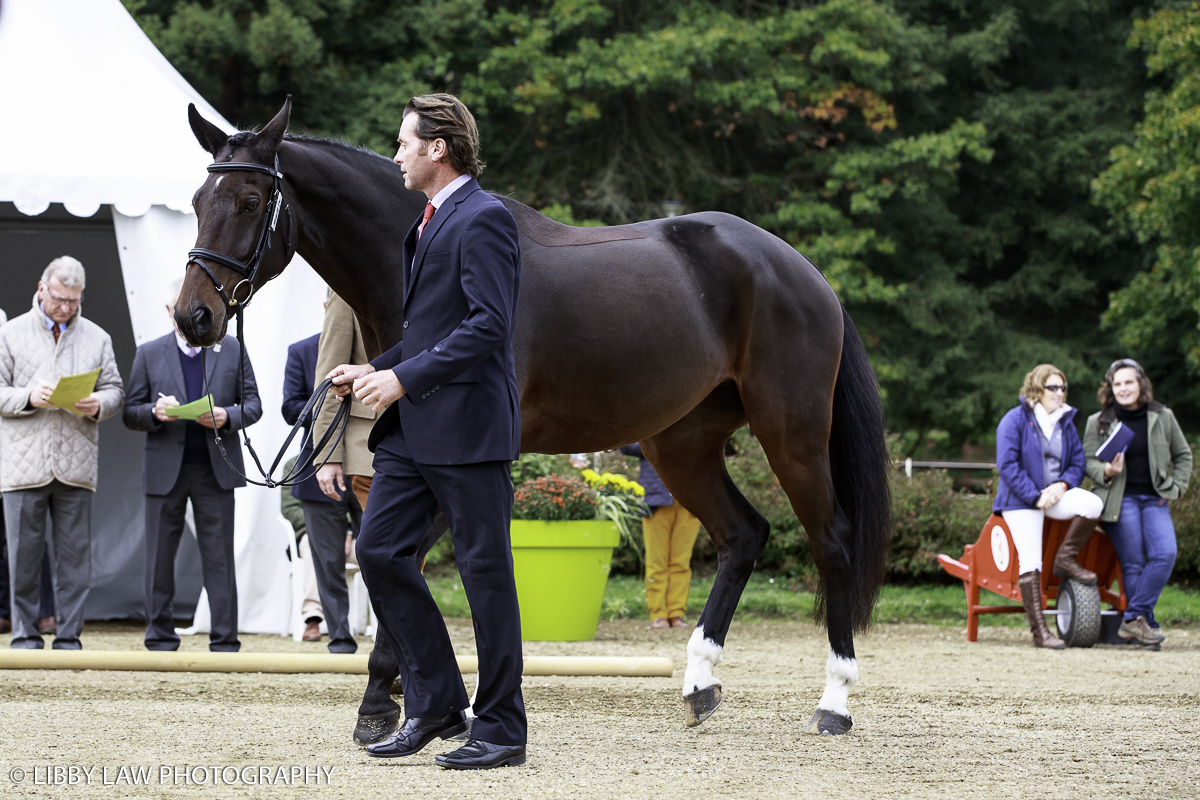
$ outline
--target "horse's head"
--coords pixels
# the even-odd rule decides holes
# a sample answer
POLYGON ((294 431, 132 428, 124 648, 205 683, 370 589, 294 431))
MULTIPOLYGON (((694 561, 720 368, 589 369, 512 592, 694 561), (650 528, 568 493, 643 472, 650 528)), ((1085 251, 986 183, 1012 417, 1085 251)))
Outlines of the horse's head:
POLYGON ((187 267, 184 281, 173 315, 184 337, 194 346, 209 346, 223 339, 236 302, 246 302, 256 289, 283 271, 293 254, 296 237, 295 222, 283 197, 275 198, 275 191, 284 187, 274 176, 277 151, 287 129, 291 105, 290 97, 279 112, 261 131, 227 134, 201 116, 194 105, 189 105, 189 122, 200 145, 214 157, 208 178, 195 194, 192 202, 198 219, 198 238, 187 267), (263 170, 239 165, 255 165, 263 170), (221 164, 231 164, 223 171, 221 164))

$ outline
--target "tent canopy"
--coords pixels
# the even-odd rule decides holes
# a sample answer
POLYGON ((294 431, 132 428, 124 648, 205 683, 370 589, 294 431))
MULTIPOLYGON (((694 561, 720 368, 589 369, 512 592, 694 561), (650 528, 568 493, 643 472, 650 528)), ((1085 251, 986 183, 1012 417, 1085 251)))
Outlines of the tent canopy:
POLYGON ((0 26, 0 130, 0 201, 10 201, 25 215, 42 214, 52 202, 63 203, 68 211, 83 218, 93 216, 102 204, 112 204, 123 216, 142 216, 153 204, 188 213, 193 193, 203 182, 210 156, 199 147, 186 120, 186 105, 193 102, 205 117, 229 131, 234 129, 195 91, 163 57, 118 0, 5 0, 0 26))
MULTIPOLYGON (((87 252, 89 317, 96 298, 110 298, 99 312, 112 313, 111 297, 124 289, 131 340, 118 362, 127 380, 133 348, 173 330, 165 308, 172 279, 182 275, 198 231, 190 203, 195 190, 205 182, 210 155, 196 142, 187 120, 187 105, 193 102, 205 117, 232 133, 232 127, 169 65, 118 0, 4 0, 0 29, 0 238, 21 239, 24 247, 0 247, 0 272, 24 277, 9 313, 27 312, 37 277, 49 258, 101 236, 87 252), (60 203, 80 221, 48 207, 60 203)), ((143 435, 125 429, 119 420, 108 420, 101 433, 101 465, 107 468, 97 492, 93 530, 93 589, 88 601, 89 617, 140 614, 144 526, 140 478, 143 435)), ((257 298, 246 320, 246 350, 253 365, 265 415, 251 430, 258 451, 268 457, 281 447, 289 429, 280 414, 287 346, 320 331, 325 285, 298 255, 284 274, 257 298)), ((251 486, 236 490, 235 551, 241 631, 282 633, 290 624, 290 567, 285 548, 293 533, 279 513, 280 491, 251 486)), ((203 629, 208 609, 202 598, 196 609, 197 630, 203 629)))

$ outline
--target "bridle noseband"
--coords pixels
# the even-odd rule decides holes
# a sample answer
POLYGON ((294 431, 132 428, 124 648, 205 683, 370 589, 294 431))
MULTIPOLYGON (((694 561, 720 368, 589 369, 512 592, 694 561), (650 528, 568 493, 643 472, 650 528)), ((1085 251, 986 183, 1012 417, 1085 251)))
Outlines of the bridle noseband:
MULTIPOLYGON (((239 378, 241 399, 245 397, 246 378, 245 371, 247 358, 244 333, 244 311, 255 293, 254 282, 258 275, 264 254, 270 250, 281 212, 286 216, 287 230, 284 245, 287 263, 294 253, 294 221, 291 210, 282 193, 282 177, 277 154, 274 168, 247 162, 215 162, 207 167, 209 173, 236 172, 259 172, 272 176, 273 185, 265 212, 263 227, 254 251, 246 263, 205 248, 195 248, 189 251, 188 267, 196 263, 211 280, 230 313, 237 317, 237 338, 239 346, 239 378), (237 273, 243 277, 228 294, 206 260, 217 263, 237 273), (243 284, 249 287, 246 297, 239 301, 236 294, 243 284)), ((332 422, 319 441, 313 444, 311 425, 320 411, 332 381, 326 378, 315 390, 283 444, 269 471, 264 469, 243 427, 242 435, 247 449, 264 478, 263 482, 253 480, 232 464, 224 447, 219 430, 213 425, 214 439, 219 451, 229 467, 250 484, 272 488, 295 485, 312 477, 326 464, 343 437, 349 416, 350 401, 340 403, 332 422), (275 480, 272 476, 294 438, 306 422, 310 423, 302 442, 302 447, 311 447, 314 457, 329 445, 329 452, 320 466, 314 466, 311 458, 304 465, 298 461, 281 479, 275 480)), ((208 384, 208 370, 204 363, 207 347, 201 350, 205 395, 212 397, 208 384)), ((210 414, 214 411, 210 399, 210 414)))
POLYGON ((258 172, 272 176, 273 183, 264 218, 263 227, 254 251, 246 263, 220 253, 204 248, 195 248, 189 251, 188 267, 194 263, 204 271, 213 283, 223 302, 237 314, 248 305, 255 291, 254 282, 258 275, 263 256, 272 246, 272 235, 276 230, 281 211, 286 215, 287 233, 284 243, 288 261, 294 251, 294 223, 290 206, 285 202, 282 192, 282 174, 279 170, 278 155, 275 155, 275 168, 247 162, 214 162, 207 167, 208 173, 241 172, 258 172), (239 274, 243 277, 227 295, 223 286, 205 260, 219 264, 239 274), (248 292, 244 300, 237 300, 237 292, 243 284, 248 285, 248 292))

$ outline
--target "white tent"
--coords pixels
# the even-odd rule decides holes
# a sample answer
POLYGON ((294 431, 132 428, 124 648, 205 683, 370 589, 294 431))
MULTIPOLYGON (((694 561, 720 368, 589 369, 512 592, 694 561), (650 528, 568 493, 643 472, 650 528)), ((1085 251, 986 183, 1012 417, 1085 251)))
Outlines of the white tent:
MULTIPOLYGON (((0 203, 11 203, 34 224, 52 205, 61 203, 72 216, 89 217, 110 206, 133 337, 138 345, 171 331, 163 306, 170 282, 181 274, 196 237, 196 222, 190 206, 192 194, 204 182, 209 155, 199 147, 187 122, 187 103, 194 103, 204 116, 230 132, 234 130, 169 64, 117 0, 4 0, 0 26, 0 203)), ((280 415, 282 380, 287 344, 320 331, 324 284, 298 256, 282 277, 256 297, 246 319, 247 348, 255 367, 264 413, 261 421, 249 429, 256 450, 268 460, 282 443, 288 429, 280 415)), ((279 515, 279 491, 250 487, 237 491, 236 548, 241 631, 283 633, 289 625, 289 566, 284 547, 291 532, 279 515)), ((201 628, 208 611, 203 600, 195 612, 201 628)), ((101 277, 89 272, 88 298, 101 277)), ((140 462, 121 466, 140 475, 140 462)), ((8 308, 10 316, 28 309, 8 308)))

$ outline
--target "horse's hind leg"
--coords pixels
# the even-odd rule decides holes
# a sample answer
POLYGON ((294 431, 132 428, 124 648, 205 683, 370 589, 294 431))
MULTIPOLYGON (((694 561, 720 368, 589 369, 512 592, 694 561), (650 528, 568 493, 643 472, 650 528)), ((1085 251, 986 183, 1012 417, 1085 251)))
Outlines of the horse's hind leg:
MULTIPOLYGON (((858 677, 853 641, 853 571, 851 539, 851 522, 838 503, 829 463, 827 428, 811 416, 804 425, 795 419, 781 423, 756 413, 751 391, 747 405, 755 431, 771 466, 805 530, 820 578, 816 616, 819 620, 823 617, 827 626, 830 649, 827 661, 825 690, 806 729, 808 733, 837 735, 848 732, 853 724, 848 708, 848 694, 858 677)), ((779 414, 777 405, 771 409, 779 414)))
POLYGON ((753 567, 769 536, 769 525, 738 490, 725 469, 724 445, 730 434, 745 423, 745 416, 734 384, 722 384, 694 410, 671 427, 642 443, 643 450, 676 500, 701 520, 715 545, 718 556, 718 569, 711 592, 688 645, 688 666, 685 672, 683 690, 687 726, 695 726, 707 719, 721 702, 721 687, 711 672, 720 661, 730 623, 753 567))

